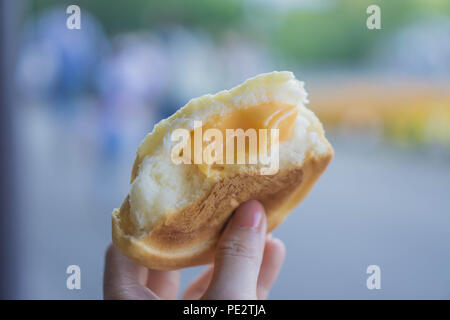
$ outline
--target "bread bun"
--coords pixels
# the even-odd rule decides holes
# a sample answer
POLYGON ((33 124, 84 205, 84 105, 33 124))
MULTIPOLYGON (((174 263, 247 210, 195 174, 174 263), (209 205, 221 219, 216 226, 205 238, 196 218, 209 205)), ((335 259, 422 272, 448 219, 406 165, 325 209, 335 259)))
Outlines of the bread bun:
MULTIPOLYGON (((321 123, 312 112, 304 106, 307 101, 303 83, 298 81, 291 72, 273 72, 259 75, 230 90, 225 90, 213 95, 209 94, 192 100, 170 117, 159 122, 140 144, 132 171, 130 192, 119 209, 115 209, 112 214, 112 228, 113 242, 121 252, 135 261, 152 269, 166 270, 183 268, 212 262, 216 243, 228 219, 239 204, 250 199, 259 200, 266 208, 268 233, 276 228, 296 205, 304 198, 327 166, 333 155, 332 147, 326 139, 321 123), (209 164, 192 162, 177 164, 174 160, 174 149, 178 142, 173 140, 173 132, 177 129, 183 129, 191 133, 189 141, 194 140, 192 133, 197 131, 199 120, 202 125, 203 133, 209 128, 218 128, 221 132, 239 127, 243 129, 278 129, 279 144, 270 140, 267 155, 276 147, 278 159, 272 158, 267 161, 247 162, 243 164, 214 162, 209 164), (268 173, 263 171, 276 162, 277 168, 268 173)), ((195 149, 191 154, 181 152, 177 155, 187 161, 199 154, 195 149)), ((252 150, 246 146, 245 155, 249 160, 252 150)), ((222 148, 228 147, 228 140, 224 140, 222 148)), ((257 135, 258 143, 265 137, 257 135)), ((215 151, 216 156, 221 152, 221 148, 215 151)), ((262 150, 258 144, 258 152, 262 150)))

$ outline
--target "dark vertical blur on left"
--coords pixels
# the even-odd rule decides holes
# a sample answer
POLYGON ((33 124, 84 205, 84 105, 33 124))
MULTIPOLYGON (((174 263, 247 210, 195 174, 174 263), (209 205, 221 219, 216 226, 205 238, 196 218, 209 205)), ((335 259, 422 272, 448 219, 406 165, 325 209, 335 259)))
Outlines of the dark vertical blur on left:
POLYGON ((1 174, 0 179, 0 299, 7 299, 16 298, 16 293, 14 279, 17 279, 15 272, 15 262, 14 245, 16 242, 14 223, 15 223, 14 204, 16 193, 13 174, 14 170, 13 121, 12 117, 13 101, 12 97, 14 91, 12 79, 14 60, 17 44, 20 17, 22 10, 24 4, 20 1, 16 1, 0 0, 0 170, 1 174))

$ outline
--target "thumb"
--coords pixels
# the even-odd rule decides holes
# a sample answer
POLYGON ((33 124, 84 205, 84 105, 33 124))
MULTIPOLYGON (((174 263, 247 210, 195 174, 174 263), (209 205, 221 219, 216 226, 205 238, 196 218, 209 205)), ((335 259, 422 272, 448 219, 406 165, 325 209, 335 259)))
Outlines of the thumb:
POLYGON ((266 228, 266 221, 264 208, 257 200, 249 200, 238 207, 227 226, 217 245, 214 266, 214 272, 210 285, 203 297, 205 299, 257 299, 256 290, 259 271, 261 264, 264 249, 266 228))

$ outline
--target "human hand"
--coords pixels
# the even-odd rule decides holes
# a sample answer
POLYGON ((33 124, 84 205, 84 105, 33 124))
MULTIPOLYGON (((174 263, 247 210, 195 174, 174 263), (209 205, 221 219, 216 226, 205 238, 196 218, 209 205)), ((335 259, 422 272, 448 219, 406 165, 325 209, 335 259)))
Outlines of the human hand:
MULTIPOLYGON (((285 254, 285 248, 281 240, 273 238, 270 234, 266 235, 266 220, 263 206, 257 200, 249 200, 238 207, 229 222, 218 243, 214 263, 188 286, 183 295, 183 299, 266 299, 273 284, 277 277, 282 265, 285 254)), ((179 271, 168 271, 150 270, 135 263, 120 253, 114 246, 110 245, 107 251, 106 257, 104 279, 104 299, 177 299, 180 275, 179 271)))

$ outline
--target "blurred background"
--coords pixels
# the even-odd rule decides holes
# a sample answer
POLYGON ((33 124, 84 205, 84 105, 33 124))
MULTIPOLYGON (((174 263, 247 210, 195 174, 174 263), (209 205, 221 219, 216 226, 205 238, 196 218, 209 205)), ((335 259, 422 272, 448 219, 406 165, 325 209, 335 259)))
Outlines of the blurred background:
MULTIPOLYGON (((2 297, 20 299, 101 299, 105 248, 111 240, 110 214, 126 197, 132 164, 138 144, 160 119, 167 117, 193 97, 238 85, 247 78, 263 72, 289 70, 306 83, 311 108, 320 118, 335 149, 335 158, 308 197, 275 232, 287 245, 287 259, 270 297, 274 299, 417 299, 450 299, 450 64, 450 2, 446 0, 398 0, 394 1, 308 0, 188 1, 178 0, 78 1, 2 1, 1 81, 1 213, 2 297), (82 274, 82 290, 66 289, 66 267, 73 264, 80 265, 82 274), (366 268, 373 263, 381 267, 381 290, 368 290, 366 268), (381 30, 368 30, 366 9, 372 3, 381 7, 381 30), (81 29, 68 30, 66 9, 71 3, 81 7, 81 29)), ((198 274, 202 266, 182 271, 182 287, 198 274)))

